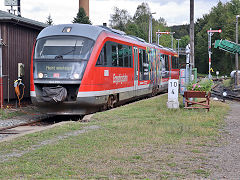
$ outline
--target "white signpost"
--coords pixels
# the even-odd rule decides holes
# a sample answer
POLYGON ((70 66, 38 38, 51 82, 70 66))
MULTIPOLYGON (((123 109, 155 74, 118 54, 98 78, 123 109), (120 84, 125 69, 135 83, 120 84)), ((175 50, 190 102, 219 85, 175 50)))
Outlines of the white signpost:
POLYGON ((170 79, 168 85, 168 98, 167 107, 172 109, 176 109, 179 108, 178 94, 179 86, 179 81, 175 79, 170 79))

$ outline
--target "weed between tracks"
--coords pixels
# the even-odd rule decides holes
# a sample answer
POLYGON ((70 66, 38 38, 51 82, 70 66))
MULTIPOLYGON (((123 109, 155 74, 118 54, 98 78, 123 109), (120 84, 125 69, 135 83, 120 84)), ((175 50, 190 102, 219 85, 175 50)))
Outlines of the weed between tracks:
POLYGON ((222 126, 224 116, 228 110, 228 105, 217 102, 211 102, 211 108, 209 114, 204 110, 184 110, 183 108, 176 110, 172 110, 166 109, 167 95, 142 101, 112 110, 95 114, 90 123, 81 123, 75 122, 43 132, 29 135, 10 142, 0 144, 0 158, 7 154, 28 151, 18 158, 11 158, 7 161, 0 164, 0 178, 10 179, 13 178, 59 178, 110 179, 143 179, 147 178, 151 179, 170 178, 186 178, 207 177, 210 173, 207 153, 208 147, 215 145, 215 141, 219 135, 218 129, 222 126), (42 143, 72 131, 95 125, 101 127, 76 136, 69 136, 54 143, 42 143), (40 147, 31 151, 31 146, 37 145, 40 147))

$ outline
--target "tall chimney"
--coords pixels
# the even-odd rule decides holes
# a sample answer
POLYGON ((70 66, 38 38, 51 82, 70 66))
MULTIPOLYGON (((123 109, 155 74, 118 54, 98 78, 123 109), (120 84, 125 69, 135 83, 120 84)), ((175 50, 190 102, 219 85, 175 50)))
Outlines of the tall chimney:
POLYGON ((89 0, 79 0, 79 8, 82 8, 80 7, 84 8, 85 11, 87 16, 89 17, 89 0))

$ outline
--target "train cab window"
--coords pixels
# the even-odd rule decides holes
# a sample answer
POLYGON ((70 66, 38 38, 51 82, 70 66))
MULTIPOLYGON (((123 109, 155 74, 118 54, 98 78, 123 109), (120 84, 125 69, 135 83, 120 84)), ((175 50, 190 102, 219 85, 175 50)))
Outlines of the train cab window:
POLYGON ((73 60, 71 59, 84 60, 88 60, 92 51, 93 46, 94 42, 91 40, 87 38, 83 37, 79 37, 61 36, 55 36, 53 37, 48 37, 37 40, 37 41, 34 54, 34 59, 42 60, 44 59, 48 60, 53 59, 58 59, 56 60, 62 59, 73 60))
POLYGON ((105 44, 100 53, 96 64, 98 66, 106 66, 107 64, 107 55, 106 48, 106 44, 105 44))

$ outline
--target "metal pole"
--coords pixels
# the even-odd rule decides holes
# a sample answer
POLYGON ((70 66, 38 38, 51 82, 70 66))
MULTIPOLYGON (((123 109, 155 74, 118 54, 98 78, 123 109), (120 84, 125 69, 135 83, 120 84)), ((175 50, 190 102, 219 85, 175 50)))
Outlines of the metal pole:
POLYGON ((152 13, 151 15, 151 30, 150 34, 151 32, 150 37, 150 43, 152 43, 152 13))
POLYGON ((149 39, 149 43, 151 43, 151 36, 150 38, 151 30, 151 16, 150 14, 149 21, 149 36, 148 34, 149 39))
POLYGON ((171 48, 173 49, 173 34, 171 34, 172 36, 171 48))
POLYGON ((1 36, 2 38, 1 29, 0 27, 0 105, 1 107, 0 108, 4 107, 3 106, 3 79, 2 64, 2 43, 3 45, 2 40, 1 36))
MULTIPOLYGON (((239 83, 238 74, 238 70, 239 66, 238 63, 239 65, 238 58, 238 53, 236 53, 235 58, 236 73, 236 85, 237 87, 239 83)), ((236 44, 238 44, 238 17, 240 17, 240 15, 237 15, 236 18, 236 44)))
POLYGON ((182 39, 176 39, 178 42, 178 58, 179 56, 179 41, 182 39))
POLYGON ((194 0, 190 0, 190 45, 191 49, 189 50, 191 50, 190 57, 190 62, 191 66, 190 68, 195 66, 194 55, 194 0))
MULTIPOLYGON (((211 48, 211 38, 212 34, 213 33, 209 32, 208 32, 208 46, 209 60, 209 79, 211 79, 211 53, 212 55, 211 48)), ((210 28, 210 30, 211 32, 212 28, 210 28)))

